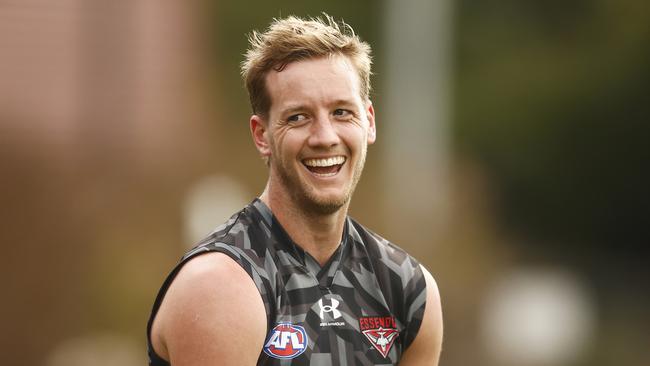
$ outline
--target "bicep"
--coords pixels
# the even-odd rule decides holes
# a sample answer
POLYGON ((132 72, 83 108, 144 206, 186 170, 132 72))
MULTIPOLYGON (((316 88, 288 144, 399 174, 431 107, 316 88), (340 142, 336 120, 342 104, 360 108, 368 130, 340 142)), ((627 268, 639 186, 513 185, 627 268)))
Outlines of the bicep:
POLYGON ((224 254, 216 253, 209 253, 190 260, 180 272, 170 287, 158 315, 161 317, 159 331, 161 342, 165 349, 172 366, 229 365, 255 365, 263 344, 266 333, 266 314, 261 297, 252 279, 238 264, 224 254))
POLYGON ((443 325, 440 296, 436 282, 428 271, 422 266, 421 266, 426 282, 426 305, 421 326, 415 339, 408 349, 404 353, 400 365, 411 366, 434 366, 438 365, 442 345, 443 325))

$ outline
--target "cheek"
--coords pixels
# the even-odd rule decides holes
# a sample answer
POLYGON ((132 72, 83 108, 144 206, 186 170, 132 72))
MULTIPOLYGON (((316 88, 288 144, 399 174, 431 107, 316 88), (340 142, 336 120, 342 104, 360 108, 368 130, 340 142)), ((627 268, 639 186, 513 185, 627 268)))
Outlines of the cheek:
POLYGON ((359 149, 359 147, 367 144, 367 137, 368 131, 363 126, 351 124, 346 126, 341 129, 340 135, 347 145, 353 148, 359 149))
POLYGON ((292 155, 297 155, 300 150, 300 139, 294 131, 286 131, 286 132, 275 135, 273 139, 274 145, 274 152, 281 156, 278 158, 285 160, 289 159, 293 159, 292 155))

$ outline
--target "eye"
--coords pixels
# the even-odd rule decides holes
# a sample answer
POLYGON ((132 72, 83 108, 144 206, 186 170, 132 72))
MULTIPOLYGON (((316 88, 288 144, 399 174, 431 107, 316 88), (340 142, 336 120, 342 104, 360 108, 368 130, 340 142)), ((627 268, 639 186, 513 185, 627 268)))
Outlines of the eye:
POLYGON ((340 109, 335 109, 333 113, 335 117, 347 117, 353 114, 352 113, 352 112, 348 110, 339 108, 340 109))
POLYGON ((288 121, 286 122, 295 123, 301 122, 305 120, 306 120, 307 117, 303 114, 297 114, 289 116, 286 120, 288 121))

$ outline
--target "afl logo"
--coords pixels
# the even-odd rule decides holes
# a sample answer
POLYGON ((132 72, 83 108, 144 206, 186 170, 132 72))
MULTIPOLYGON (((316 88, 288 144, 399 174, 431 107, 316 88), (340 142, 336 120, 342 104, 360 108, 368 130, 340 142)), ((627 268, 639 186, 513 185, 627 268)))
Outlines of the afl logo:
POLYGON ((302 326, 294 325, 290 323, 279 323, 270 331, 269 336, 264 346, 264 352, 271 357, 282 359, 291 359, 297 357, 307 349, 308 339, 305 329, 302 326))

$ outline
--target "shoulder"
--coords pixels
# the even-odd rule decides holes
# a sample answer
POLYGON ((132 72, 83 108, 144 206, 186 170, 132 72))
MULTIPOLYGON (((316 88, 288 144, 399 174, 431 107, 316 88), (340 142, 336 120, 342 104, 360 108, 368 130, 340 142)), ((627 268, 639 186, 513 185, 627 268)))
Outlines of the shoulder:
POLYGON ((154 348, 159 355, 169 360, 175 365, 188 365, 209 360, 230 360, 225 364, 254 364, 262 347, 266 331, 266 315, 260 294, 248 273, 230 257, 221 253, 211 252, 195 256, 183 266, 170 286, 160 307, 152 328, 152 341, 154 348), (238 332, 228 332, 233 323, 238 325, 238 332), (229 347, 220 347, 226 343, 229 347))
POLYGON ((193 257, 203 253, 215 251, 224 253, 236 261, 243 265, 246 263, 250 264, 258 272, 263 272, 270 236, 260 219, 259 214, 251 204, 235 214, 227 221, 214 230, 183 256, 181 263, 193 257))
POLYGON ((405 281, 405 286, 408 279, 415 277, 421 279, 423 274, 419 262, 402 248, 373 231, 368 229, 352 219, 350 219, 352 232, 350 234, 354 239, 361 242, 373 262, 378 266, 382 268, 384 267, 388 270, 397 274, 405 281))

